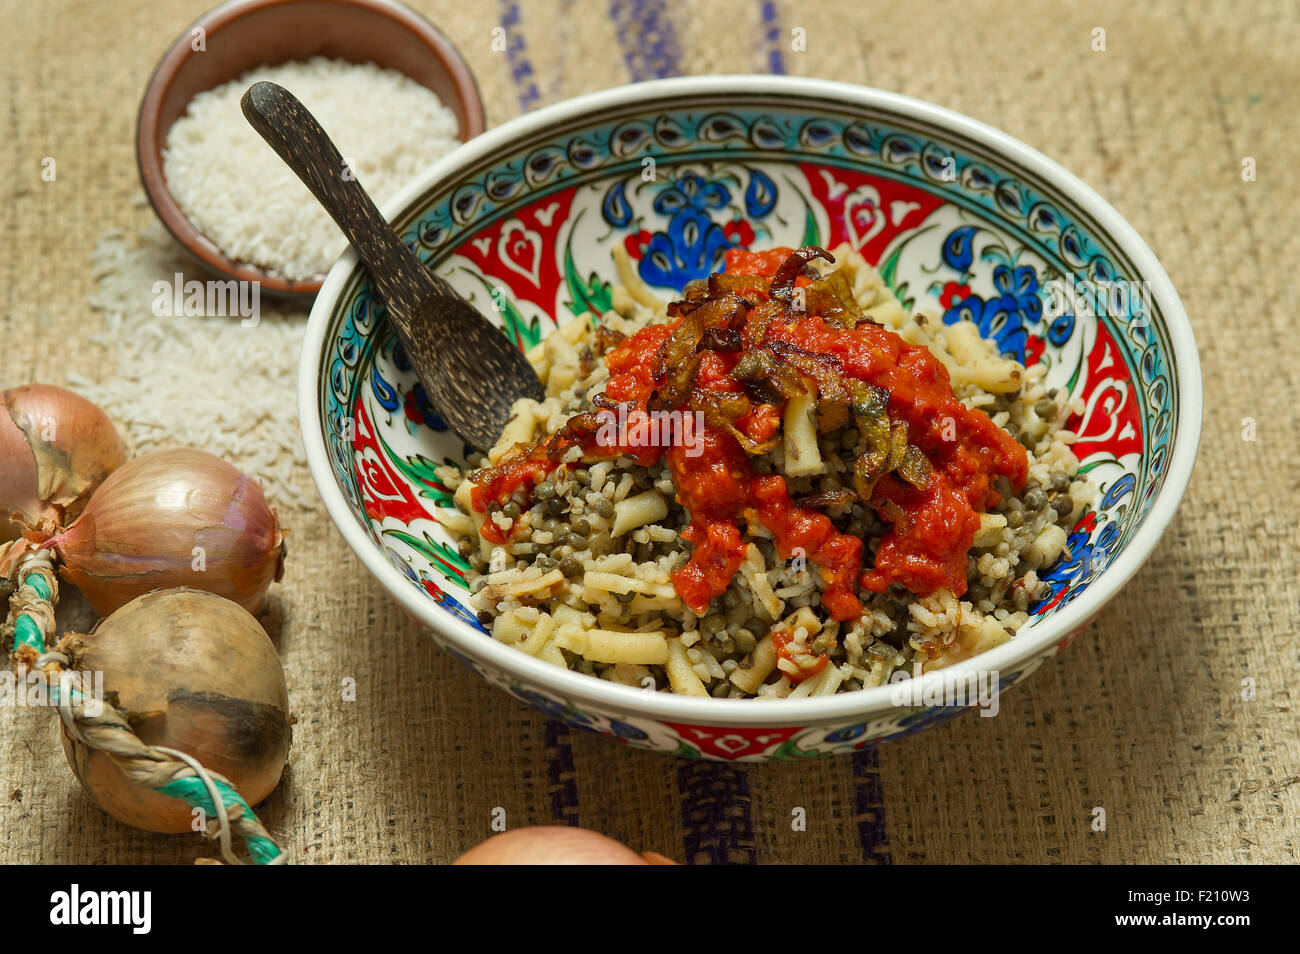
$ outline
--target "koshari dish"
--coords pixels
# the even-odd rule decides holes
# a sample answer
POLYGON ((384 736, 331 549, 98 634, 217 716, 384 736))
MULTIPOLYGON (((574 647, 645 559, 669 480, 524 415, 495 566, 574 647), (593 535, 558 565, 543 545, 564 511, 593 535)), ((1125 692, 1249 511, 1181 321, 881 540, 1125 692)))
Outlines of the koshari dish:
POLYGON ((1077 407, 1041 382, 1045 370, 1006 359, 968 321, 946 326, 906 312, 875 270, 845 245, 832 254, 816 247, 726 252, 725 271, 687 285, 681 301, 661 303, 616 251, 622 285, 614 290, 614 309, 594 322, 585 314, 564 325, 528 355, 548 389, 545 402, 522 400, 483 467, 463 477, 451 467, 439 472, 456 486, 457 511, 443 522, 458 533, 479 618, 496 638, 549 662, 629 685, 717 697, 825 695, 885 683, 899 669, 918 676, 1010 639, 1048 589, 1036 573, 1064 552, 1068 529, 1092 497, 1061 424, 1077 407))

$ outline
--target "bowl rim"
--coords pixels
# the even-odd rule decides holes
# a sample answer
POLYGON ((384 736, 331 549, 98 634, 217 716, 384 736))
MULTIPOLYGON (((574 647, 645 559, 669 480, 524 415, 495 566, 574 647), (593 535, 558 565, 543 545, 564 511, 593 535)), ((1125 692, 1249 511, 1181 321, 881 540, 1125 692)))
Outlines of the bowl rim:
MULTIPOLYGON (((435 163, 383 206, 383 214, 391 222, 428 189, 546 125, 645 100, 749 92, 759 87, 767 94, 836 99, 855 106, 883 107, 906 113, 937 129, 976 140, 1049 182, 1093 216, 1099 228, 1130 256, 1139 277, 1149 282, 1168 326, 1181 413, 1163 483, 1145 518, 1122 551, 1081 595, 1056 615, 996 647, 907 683, 910 695, 958 674, 1013 670, 1086 625, 1134 575, 1152 553, 1174 515, 1188 485, 1198 450, 1202 416, 1202 380, 1193 330, 1175 288, 1159 261, 1132 226, 1101 196, 1054 160, 998 129, 944 107, 893 92, 825 79, 741 75, 669 78, 603 90, 551 105, 503 123, 435 163)), ((731 727, 798 726, 826 725, 912 706, 892 702, 893 684, 811 699, 721 699, 690 697, 623 686, 552 665, 489 637, 421 595, 366 534, 337 486, 321 434, 318 369, 331 314, 348 279, 360 263, 350 246, 328 273, 310 315, 301 353, 298 388, 300 424, 310 470, 331 519, 365 566, 406 611, 479 664, 490 666, 526 685, 532 683, 560 696, 654 720, 731 727)))
MULTIPOLYGON (((165 92, 191 54, 192 31, 202 28, 207 35, 246 16, 267 8, 307 2, 313 0, 227 0, 191 22, 165 52, 151 74, 138 108, 135 137, 135 157, 140 181, 151 207, 172 238, 191 258, 217 274, 240 281, 256 282, 269 295, 306 301, 318 293, 325 279, 299 279, 276 274, 253 264, 230 259, 188 219, 167 184, 162 164, 154 160, 161 152, 159 118, 165 92)), ((466 122, 458 137, 462 144, 483 133, 486 123, 484 108, 477 80, 457 46, 426 17, 396 0, 330 0, 336 4, 363 9, 392 20, 422 40, 430 48, 430 53, 445 65, 464 107, 466 122)))

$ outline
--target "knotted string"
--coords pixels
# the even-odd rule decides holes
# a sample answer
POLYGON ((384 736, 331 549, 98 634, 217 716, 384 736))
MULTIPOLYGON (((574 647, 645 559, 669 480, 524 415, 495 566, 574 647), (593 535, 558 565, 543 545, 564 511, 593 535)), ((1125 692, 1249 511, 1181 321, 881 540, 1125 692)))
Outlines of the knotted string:
POLYGON ((9 615, 0 630, 0 638, 13 647, 12 656, 20 673, 35 672, 45 677, 65 728, 72 738, 91 749, 105 752, 130 780, 201 810, 208 820, 204 835, 219 844, 223 856, 229 864, 246 864, 232 848, 232 833, 241 836, 246 851, 255 865, 285 864, 286 854, 281 851, 245 800, 224 776, 210 771, 190 755, 171 748, 147 745, 135 734, 124 714, 105 700, 96 700, 91 713, 70 655, 62 650, 73 634, 66 635, 52 651, 47 648, 56 628, 54 610, 58 600, 57 576, 48 551, 36 551, 22 558, 15 576, 20 582, 9 598, 9 615))

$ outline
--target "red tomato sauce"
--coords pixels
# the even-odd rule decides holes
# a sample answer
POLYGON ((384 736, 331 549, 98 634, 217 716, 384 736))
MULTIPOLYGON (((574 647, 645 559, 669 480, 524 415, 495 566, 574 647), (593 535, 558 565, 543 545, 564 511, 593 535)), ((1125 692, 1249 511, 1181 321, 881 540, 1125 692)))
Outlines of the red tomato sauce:
MULTIPOLYGON (((470 493, 471 508, 485 514, 493 504, 502 504, 507 501, 517 492, 529 492, 559 465, 547 456, 545 445, 540 445, 526 455, 507 461, 487 470, 480 478, 483 482, 474 484, 470 493)), ((490 519, 483 523, 480 534, 492 543, 503 544, 508 536, 490 519)))
POLYGON ((751 484, 751 496, 756 505, 754 512, 759 522, 773 534, 778 552, 782 559, 792 559, 797 549, 820 568, 823 580, 822 604, 833 618, 839 620, 854 619, 862 614, 861 604, 855 592, 860 568, 863 540, 837 532, 828 517, 816 510, 796 506, 790 499, 784 478, 776 475, 756 477, 751 484))
POLYGON ((771 278, 782 263, 789 258, 793 250, 786 247, 778 247, 765 251, 752 251, 741 249, 729 249, 724 254, 724 271, 729 274, 771 278))
MULTIPOLYGON (((793 504, 783 476, 754 474, 746 454, 733 435, 705 426, 696 446, 647 446, 635 429, 646 417, 647 402, 664 380, 654 377, 655 358, 683 318, 642 328, 603 356, 610 373, 604 396, 629 408, 626 424, 610 447, 587 436, 550 441, 488 470, 473 490, 472 505, 481 512, 521 491, 527 493, 557 467, 558 454, 576 441, 588 457, 629 454, 648 467, 665 455, 676 486, 678 502, 690 511, 691 523, 681 536, 693 546, 689 561, 672 574, 677 593, 695 613, 705 614, 712 599, 724 593, 746 556, 739 520, 759 523, 771 533, 782 560, 802 554, 821 571, 821 603, 834 620, 855 619, 863 611, 857 588, 880 593, 895 583, 922 597, 945 587, 960 597, 966 590, 967 555, 980 524, 979 514, 1000 502, 993 480, 1004 475, 1017 490, 1026 481, 1028 464, 1026 450, 981 411, 967 408, 955 398, 946 367, 925 348, 908 344, 893 331, 869 322, 848 329, 829 325, 817 315, 796 315, 769 324, 764 341, 779 340, 837 360, 841 373, 888 390, 890 418, 908 423, 908 440, 922 450, 932 466, 928 485, 921 490, 889 474, 877 481, 870 503, 890 525, 879 545, 872 568, 862 571, 863 540, 839 532, 825 513, 793 504)), ((693 387, 725 394, 744 393, 744 386, 730 376, 740 354, 705 350, 693 387)), ((770 278, 793 250, 779 248, 761 252, 727 251, 726 272, 770 278)), ((782 407, 757 402, 733 426, 759 443, 773 436, 781 425, 782 407)), ((503 542, 506 535, 489 519, 481 531, 488 540, 503 542)))
POLYGON ((793 683, 798 683, 823 671, 829 662, 829 657, 823 654, 813 654, 806 648, 800 648, 794 641, 794 634, 788 630, 783 629, 773 632, 773 641, 778 658, 794 663, 797 672, 793 673, 783 667, 780 671, 793 683), (805 669, 794 657, 798 655, 816 656, 816 661, 805 669))
POLYGON ((753 475, 747 456, 732 436, 705 428, 702 440, 702 453, 690 457, 685 446, 668 448, 667 462, 674 479, 678 501, 691 512, 691 523, 681 537, 693 545, 689 562, 672 573, 674 586, 682 600, 697 613, 706 613, 709 602, 726 590, 745 557, 746 545, 741 538, 737 519, 748 496, 753 475))
POLYGON ((879 545, 874 569, 862 575, 863 588, 882 593, 894 582, 923 597, 945 586, 958 597, 966 592, 967 555, 980 524, 978 513, 997 505, 1001 498, 992 485, 997 475, 1005 476, 1018 489, 1027 479, 1028 461, 1025 449, 981 411, 968 408, 955 398, 947 368, 926 348, 909 344, 891 330, 867 322, 851 330, 827 326, 818 316, 770 325, 767 337, 784 340, 805 350, 837 357, 845 374, 889 390, 889 417, 908 422, 908 440, 922 449, 933 468, 928 488, 921 491, 889 475, 879 481, 871 499, 874 506, 890 500, 909 517, 894 523, 879 545))

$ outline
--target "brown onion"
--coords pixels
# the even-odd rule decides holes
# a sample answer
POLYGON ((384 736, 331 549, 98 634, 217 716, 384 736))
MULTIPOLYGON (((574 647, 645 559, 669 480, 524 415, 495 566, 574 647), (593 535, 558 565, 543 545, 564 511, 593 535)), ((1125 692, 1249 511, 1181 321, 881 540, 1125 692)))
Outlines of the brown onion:
POLYGON ((453 863, 460 865, 621 865, 674 864, 663 856, 652 852, 639 855, 621 843, 602 834, 581 828, 560 826, 536 826, 516 829, 496 835, 469 850, 453 863))
MULTIPOLYGON (((225 776, 252 807, 262 800, 279 784, 292 736, 286 684, 277 651, 256 619, 231 601, 198 590, 169 589, 142 596, 113 613, 89 635, 69 637, 61 647, 71 655, 74 668, 89 673, 102 673, 102 692, 126 714, 136 734, 147 744, 177 749, 197 759, 207 769, 225 776)), ((72 739, 64 730, 64 753, 82 786, 107 813, 130 826, 156 832, 184 832, 192 829, 193 814, 189 805, 130 781, 109 755, 72 739)), ((97 676, 83 683, 93 688, 97 676)))
POLYGON ((99 615, 107 615, 143 593, 166 587, 189 586, 229 598, 254 614, 260 611, 270 584, 282 576, 284 552, 278 521, 257 483, 220 458, 198 449, 177 448, 159 451, 133 459, 113 473, 94 494, 78 521, 43 544, 54 549, 61 562, 60 576, 80 589, 99 615))
POLYGON ((35 527, 45 523, 64 525, 77 517, 99 484, 126 460, 126 449, 111 420, 98 406, 68 390, 51 385, 36 384, 5 390, 0 401, 0 541, 17 538, 25 524, 35 527))

